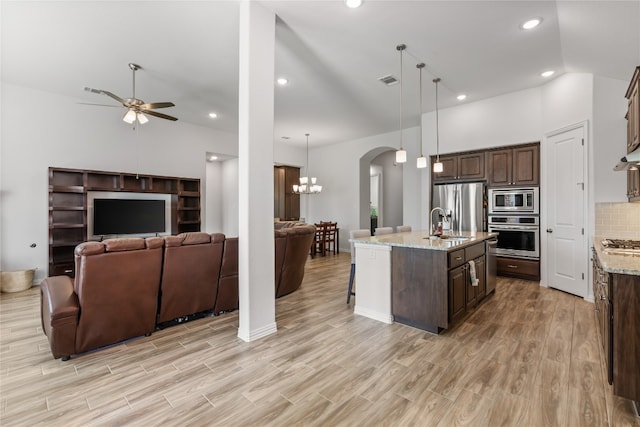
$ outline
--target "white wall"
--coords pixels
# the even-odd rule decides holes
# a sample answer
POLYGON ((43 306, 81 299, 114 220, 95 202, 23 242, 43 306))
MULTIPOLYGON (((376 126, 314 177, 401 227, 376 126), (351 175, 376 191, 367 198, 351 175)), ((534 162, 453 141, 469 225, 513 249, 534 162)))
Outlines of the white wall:
MULTIPOLYGON (((1 176, 0 200, 1 204, 0 226, 2 235, 0 264, 3 271, 37 267, 36 280, 42 279, 48 272, 48 166, 199 178, 205 187, 206 151, 237 155, 237 140, 236 136, 181 122, 171 122, 152 118, 146 125, 141 126, 137 134, 121 120, 123 109, 98 107, 78 104, 76 99, 2 83, 1 176), (29 248, 32 243, 36 244, 36 248, 29 248)), ((203 192, 205 211, 202 218, 206 218, 206 191, 203 192)))
POLYGON ((222 175, 220 184, 223 188, 222 209, 222 225, 221 232, 228 236, 238 236, 238 202, 238 158, 222 162, 222 175))
POLYGON ((204 220, 204 224, 201 230, 210 233, 222 232, 223 224, 223 208, 224 186, 222 185, 222 162, 212 161, 207 161, 205 165, 206 171, 205 185, 202 191, 206 194, 205 203, 200 205, 205 207, 204 212, 201 212, 201 216, 204 220))
POLYGON ((371 164, 382 168, 382 194, 381 207, 382 215, 379 219, 378 223, 378 227, 395 227, 402 224, 403 218, 403 193, 402 189, 404 165, 395 163, 395 151, 389 151, 381 154, 372 160, 371 164))
POLYGON ((594 203, 605 202, 626 202, 626 172, 613 172, 613 167, 626 153, 626 143, 627 137, 626 130, 627 122, 625 118, 627 111, 628 104, 624 95, 630 82, 612 79, 604 77, 595 76, 593 93, 594 101, 593 117, 594 115, 593 131, 594 149, 593 153, 594 163, 593 175, 594 203))

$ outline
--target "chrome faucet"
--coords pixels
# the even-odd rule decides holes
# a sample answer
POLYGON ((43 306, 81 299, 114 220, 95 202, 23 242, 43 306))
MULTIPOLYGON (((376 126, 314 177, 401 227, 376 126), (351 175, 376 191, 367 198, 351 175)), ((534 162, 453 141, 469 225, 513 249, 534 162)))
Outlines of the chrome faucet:
POLYGON ((443 217, 446 218, 447 216, 446 212, 440 207, 434 207, 431 211, 429 217, 429 230, 430 236, 435 236, 434 231, 432 219, 433 218, 433 214, 436 210, 441 212, 443 217))

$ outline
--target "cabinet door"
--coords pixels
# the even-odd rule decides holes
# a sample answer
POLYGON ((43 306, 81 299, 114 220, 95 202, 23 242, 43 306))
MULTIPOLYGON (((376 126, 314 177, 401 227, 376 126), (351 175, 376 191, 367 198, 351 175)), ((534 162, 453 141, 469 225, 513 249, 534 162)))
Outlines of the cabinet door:
POLYGON ((627 152, 629 153, 635 150, 640 144, 640 93, 639 91, 640 81, 637 79, 630 94, 627 118, 628 120, 628 131, 627 152))
POLYGON ((512 160, 513 150, 508 149, 504 150, 489 151, 488 155, 488 161, 489 171, 488 182, 489 186, 496 186, 511 185, 512 179, 512 160))
POLYGON ((466 272, 467 270, 465 265, 449 270, 449 282, 448 286, 449 290, 449 323, 454 323, 465 314, 466 300, 465 292, 467 283, 466 276, 466 272))
MULTIPOLYGON (((433 173, 434 181, 449 181, 457 179, 458 173, 458 156, 454 155, 448 155, 446 156, 440 156, 440 160, 443 165, 443 172, 439 173, 433 173)), ((435 157, 433 161, 435 162, 435 157)))
POLYGON ((627 195, 630 201, 635 201, 640 200, 640 170, 636 169, 634 170, 627 170, 627 195))
POLYGON ((513 185, 539 185, 539 146, 535 145, 518 148, 514 148, 512 157, 513 161, 512 173, 513 175, 513 185))
POLYGON ((478 287, 475 287, 476 293, 476 299, 479 303, 479 301, 486 296, 486 270, 485 257, 484 255, 475 259, 474 260, 475 264, 476 276, 479 281, 478 287))
POLYGON ((458 157, 458 179, 485 179, 485 156, 484 151, 480 153, 476 153, 460 155, 458 157))

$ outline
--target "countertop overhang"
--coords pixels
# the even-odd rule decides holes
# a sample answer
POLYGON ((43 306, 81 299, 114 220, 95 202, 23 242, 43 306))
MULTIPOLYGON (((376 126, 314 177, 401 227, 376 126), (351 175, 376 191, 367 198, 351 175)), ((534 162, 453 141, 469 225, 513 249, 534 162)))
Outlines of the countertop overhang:
POLYGON ((351 239, 349 241, 355 243, 370 244, 411 248, 434 250, 447 251, 455 250, 469 246, 491 238, 497 237, 498 233, 480 232, 466 232, 445 234, 448 238, 429 239, 429 234, 427 230, 420 230, 418 231, 406 232, 387 234, 383 235, 351 239), (460 237, 467 238, 467 240, 455 239, 460 237))
POLYGON ((593 237, 593 246, 596 251, 601 264, 604 270, 609 273, 623 274, 640 276, 640 254, 607 253, 603 248, 601 242, 604 238, 597 236, 593 237))

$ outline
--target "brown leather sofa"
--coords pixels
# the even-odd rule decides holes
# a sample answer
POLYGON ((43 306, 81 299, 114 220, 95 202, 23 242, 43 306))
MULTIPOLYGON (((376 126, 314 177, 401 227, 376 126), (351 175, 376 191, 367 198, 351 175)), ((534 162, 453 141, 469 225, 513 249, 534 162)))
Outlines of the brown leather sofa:
MULTIPOLYGON (((71 356, 138 336, 150 334, 160 325, 198 313, 211 311, 215 314, 238 309, 238 238, 227 238, 221 233, 211 234, 197 232, 164 237, 108 239, 102 242, 84 242, 75 248, 76 276, 74 280, 66 276, 47 277, 41 284, 41 316, 43 329, 48 338, 54 358, 67 359, 71 356)), ((315 234, 315 225, 292 223, 275 230, 275 296, 281 297, 298 289, 302 282, 306 260, 315 234)))
POLYGON ((102 242, 85 242, 75 247, 76 276, 74 281, 67 276, 47 277, 41 284, 41 316, 43 329, 49 340, 53 357, 67 359, 73 354, 81 353, 138 336, 149 334, 155 329, 159 289, 161 277, 163 254, 163 238, 143 238, 108 239, 102 242))
POLYGON ((159 299, 158 324, 197 313, 213 310, 217 299, 219 280, 225 236, 220 233, 210 234, 202 232, 194 232, 164 237, 164 258, 159 299))

